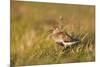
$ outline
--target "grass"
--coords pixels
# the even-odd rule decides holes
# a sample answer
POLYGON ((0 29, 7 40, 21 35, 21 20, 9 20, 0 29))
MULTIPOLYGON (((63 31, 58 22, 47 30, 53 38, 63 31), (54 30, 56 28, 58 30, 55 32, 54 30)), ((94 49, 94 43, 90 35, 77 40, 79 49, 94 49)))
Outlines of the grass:
POLYGON ((67 5, 63 4, 57 5, 59 4, 40 3, 21 2, 15 1, 16 2, 12 2, 11 11, 11 50, 11 65, 12 67, 17 66, 28 65, 47 64, 53 64, 66 63, 85 62, 95 61, 95 8, 94 6, 84 5, 86 6, 80 5, 67 5), (78 38, 82 41, 79 44, 71 46, 72 47, 68 48, 63 52, 63 47, 62 47, 58 45, 51 39, 47 40, 47 38, 50 33, 48 31, 52 26, 57 24, 57 22, 58 22, 63 25, 64 28, 63 29, 64 31, 69 33, 73 32, 75 35, 75 37, 80 37, 78 38), (62 22, 58 19, 61 14, 64 18, 63 22, 62 22))

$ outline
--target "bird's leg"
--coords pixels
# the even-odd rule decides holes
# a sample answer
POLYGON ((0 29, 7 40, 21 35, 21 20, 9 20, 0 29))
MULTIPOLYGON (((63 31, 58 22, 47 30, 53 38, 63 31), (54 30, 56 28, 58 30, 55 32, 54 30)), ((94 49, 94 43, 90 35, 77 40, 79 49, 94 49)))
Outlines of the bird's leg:
POLYGON ((67 46, 64 46, 63 50, 64 52, 67 48, 67 46))
POLYGON ((66 47, 64 45, 63 52, 66 50, 66 47))

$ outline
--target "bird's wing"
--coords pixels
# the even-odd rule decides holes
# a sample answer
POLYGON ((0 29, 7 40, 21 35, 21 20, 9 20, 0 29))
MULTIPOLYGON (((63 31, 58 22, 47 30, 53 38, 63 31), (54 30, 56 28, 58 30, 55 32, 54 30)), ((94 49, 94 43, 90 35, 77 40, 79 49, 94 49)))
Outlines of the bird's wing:
POLYGON ((70 36, 64 35, 62 37, 64 42, 68 42, 72 41, 72 38, 70 36))

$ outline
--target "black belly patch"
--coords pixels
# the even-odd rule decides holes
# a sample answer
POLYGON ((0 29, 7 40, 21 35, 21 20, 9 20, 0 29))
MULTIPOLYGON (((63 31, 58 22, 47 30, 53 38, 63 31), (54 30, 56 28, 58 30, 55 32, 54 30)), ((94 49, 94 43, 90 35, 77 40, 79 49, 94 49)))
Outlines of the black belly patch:
POLYGON ((56 42, 58 45, 63 46, 65 45, 61 42, 56 42))

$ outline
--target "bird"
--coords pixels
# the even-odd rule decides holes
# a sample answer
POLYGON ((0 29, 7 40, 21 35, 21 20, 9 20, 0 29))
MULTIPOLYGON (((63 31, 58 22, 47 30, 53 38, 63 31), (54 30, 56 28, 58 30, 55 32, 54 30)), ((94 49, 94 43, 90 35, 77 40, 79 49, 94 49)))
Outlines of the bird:
POLYGON ((52 31, 51 37, 54 41, 55 43, 59 45, 64 47, 65 49, 69 46, 71 46, 80 42, 79 39, 76 38, 76 39, 71 36, 68 34, 62 31, 59 27, 56 26, 55 25, 51 31, 52 31))
POLYGON ((60 21, 56 22, 59 23, 57 25, 53 25, 52 27, 53 28, 48 31, 51 31, 51 34, 48 36, 53 39, 55 43, 59 45, 64 47, 64 49, 65 49, 70 46, 74 45, 80 42, 81 41, 77 38, 74 38, 74 37, 67 33, 62 30, 64 26, 65 25, 61 25, 65 23, 64 22, 63 20, 64 20, 63 16, 59 16, 59 18, 57 18, 61 21, 59 22, 60 21))

